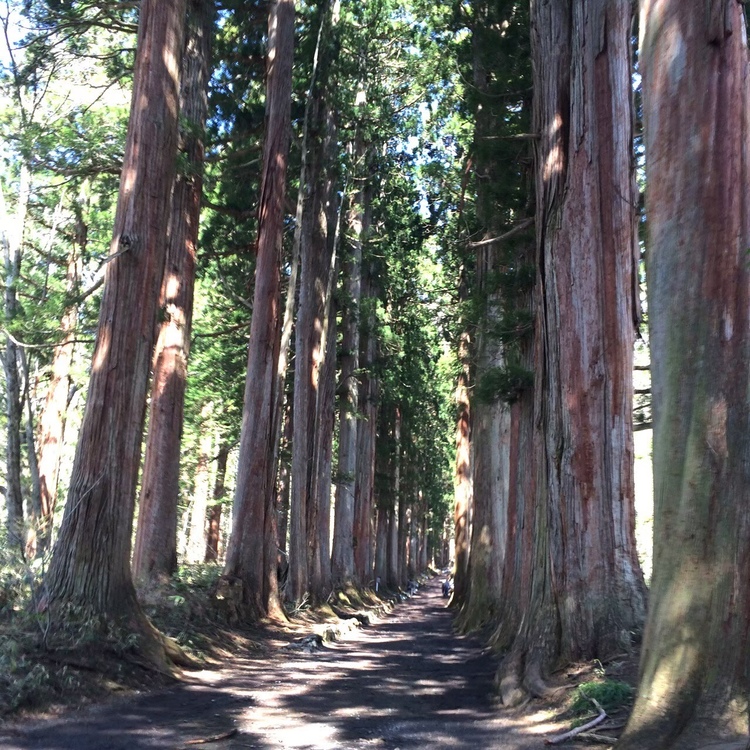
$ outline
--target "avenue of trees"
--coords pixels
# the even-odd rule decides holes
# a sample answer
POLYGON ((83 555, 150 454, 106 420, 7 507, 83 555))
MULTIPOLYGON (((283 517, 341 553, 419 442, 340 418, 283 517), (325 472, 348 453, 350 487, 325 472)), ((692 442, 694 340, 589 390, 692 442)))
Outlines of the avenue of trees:
POLYGON ((187 658, 144 614, 142 595, 165 585, 181 566, 207 564, 215 573, 214 602, 233 622, 283 621, 293 609, 328 602, 333 592, 382 587, 395 592, 428 568, 453 567, 455 624, 462 632, 481 630, 502 656, 496 686, 507 707, 548 694, 551 674, 574 661, 606 660, 642 647, 636 703, 618 749, 685 750, 748 737, 749 510, 750 248, 750 74, 744 6, 736 0, 639 0, 467 0, 450 3, 329 0, 154 0, 100 2, 7 1, 0 10, 3 38, 0 114, 0 237, 4 266, 3 346, 4 398, 3 564, 38 576, 37 606, 57 629, 81 625, 131 635, 141 657, 164 669, 187 658), (654 509, 653 573, 647 587, 636 550, 634 422, 644 428, 644 395, 653 425, 654 509), (649 345, 651 389, 634 389, 634 348, 639 338, 649 345))

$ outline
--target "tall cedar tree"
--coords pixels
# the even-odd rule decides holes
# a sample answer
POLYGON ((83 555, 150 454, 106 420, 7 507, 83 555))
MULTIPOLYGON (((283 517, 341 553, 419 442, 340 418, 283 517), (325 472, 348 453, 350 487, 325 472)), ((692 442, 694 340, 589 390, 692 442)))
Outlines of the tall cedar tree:
POLYGON ((308 593, 317 533, 318 503, 313 493, 315 470, 315 447, 320 426, 316 407, 320 395, 321 373, 325 358, 323 329, 333 246, 329 236, 326 207, 326 171, 331 167, 325 164, 328 114, 329 80, 332 46, 331 42, 333 3, 327 0, 320 7, 321 18, 305 112, 302 161, 295 239, 300 255, 299 307, 296 320, 293 437, 290 522, 290 582, 292 600, 301 602, 308 593))
POLYGON ((185 13, 185 0, 145 0, 141 5, 132 102, 113 237, 107 268, 86 408, 78 442, 63 521, 46 580, 49 603, 61 616, 80 608, 103 621, 115 622, 142 636, 141 648, 145 656, 163 664, 166 659, 165 642, 150 625, 137 604, 130 568, 131 536, 149 371, 155 336, 160 284, 164 266, 170 199, 175 173, 178 129, 180 61, 185 13))
POLYGON ((168 578, 177 568, 177 509, 179 490, 180 451, 191 327, 201 200, 204 147, 203 136, 208 107, 207 98, 210 46, 214 16, 214 0, 189 0, 186 37, 182 63, 180 102, 181 129, 179 146, 183 157, 181 173, 177 175, 173 194, 169 237, 160 304, 162 318, 156 346, 147 439, 133 561, 133 573, 136 581, 168 578))
MULTIPOLYGON (((335 505, 334 533, 331 565, 334 586, 341 588, 356 581, 353 540, 355 513, 355 491, 357 464, 357 432, 359 425, 359 384, 360 308, 362 273, 362 245, 369 229, 371 217, 369 185, 364 185, 351 197, 347 217, 349 233, 346 251, 342 260, 346 301, 343 311, 342 328, 342 354, 340 358, 340 413, 338 471, 335 505)), ((362 134, 358 131, 353 148, 355 174, 362 179, 367 156, 362 134)))
POLYGON ((311 548, 309 573, 311 594, 316 601, 326 600, 331 590, 331 491, 333 476, 333 448, 335 424, 336 358, 336 314, 334 290, 338 276, 341 217, 341 206, 338 196, 338 178, 334 154, 338 150, 337 127, 332 109, 327 106, 324 157, 327 168, 324 197, 327 227, 326 233, 317 230, 313 236, 319 243, 324 241, 331 244, 330 249, 319 246, 318 253, 326 255, 330 260, 324 297, 325 305, 322 321, 322 334, 319 346, 323 355, 318 365, 318 385, 315 413, 316 432, 313 448, 313 462, 314 468, 308 506, 308 542, 311 548))
MULTIPOLYGON (((21 446, 22 404, 19 372, 20 352, 15 340, 6 330, 4 351, 2 357, 6 383, 6 408, 7 430, 6 455, 6 497, 8 546, 16 553, 23 554, 24 540, 23 531, 24 521, 21 473, 21 446)), ((3 227, 0 231, 0 244, 2 244, 5 275, 4 308, 4 321, 6 327, 11 325, 19 309, 17 290, 20 276, 23 239, 30 189, 30 174, 26 164, 21 165, 18 197, 15 215, 11 219, 6 212, 4 196, 0 187, 0 219, 3 227)))
POLYGON ((289 147, 295 8, 293 0, 277 0, 270 8, 268 32, 266 123, 261 191, 258 210, 259 219, 254 301, 250 335, 237 481, 234 500, 234 523, 228 547, 223 579, 229 584, 235 584, 232 595, 239 610, 249 617, 268 615, 284 617, 278 594, 277 569, 277 542, 275 508, 274 437, 277 433, 274 418, 275 393, 279 385, 277 374, 281 330, 280 273, 287 163, 289 147))
POLYGON ((732 0, 696 4, 669 0, 642 0, 640 10, 647 183, 648 249, 647 264, 654 426, 654 567, 637 702, 620 744, 623 750, 671 750, 675 748, 730 747, 721 740, 741 740, 735 747, 746 747, 748 730, 747 704, 750 541, 750 408, 747 397, 750 386, 750 279, 747 254, 750 243, 750 116, 748 47, 742 6, 732 0))
MULTIPOLYGON (((497 205, 496 186, 518 181, 507 166, 505 174, 500 173, 501 164, 494 150, 487 147, 487 139, 501 130, 503 119, 510 119, 503 105, 495 107, 490 87, 495 73, 488 64, 493 50, 501 48, 500 26, 492 23, 493 10, 488 2, 475 2, 472 38, 473 74, 476 98, 474 158, 476 162, 477 217, 484 237, 476 251, 476 285, 482 310, 482 318, 478 326, 475 361, 477 382, 481 385, 506 365, 507 355, 498 330, 502 325, 503 301, 498 279, 505 266, 502 248, 490 240, 500 233, 506 223, 516 221, 515 206, 497 205)), ((494 619, 499 607, 500 581, 505 545, 505 513, 509 488, 510 410, 506 398, 487 393, 473 399, 471 406, 472 429, 471 464, 472 507, 471 552, 467 574, 468 588, 460 622, 467 629, 478 627, 494 619)))
POLYGON ((555 0, 548 2, 533 1, 531 7, 536 141, 536 221, 539 264, 536 303, 534 475, 533 523, 521 526, 522 514, 513 519, 520 528, 512 539, 522 545, 521 555, 530 562, 531 581, 521 578, 503 592, 510 602, 509 610, 523 613, 523 623, 501 670, 501 691, 506 702, 516 702, 524 692, 543 693, 545 676, 559 663, 612 655, 630 647, 632 633, 640 631, 645 613, 645 588, 635 549, 632 423, 632 357, 637 318, 637 244, 634 208, 637 202, 633 176, 630 59, 631 3, 627 0, 555 0), (517 611, 512 599, 522 599, 517 611))
POLYGON ((376 451, 378 404, 380 383, 375 371, 378 345, 378 333, 376 327, 376 300, 379 291, 377 278, 378 272, 376 260, 370 252, 363 261, 362 274, 362 310, 364 315, 360 348, 361 385, 360 410, 362 417, 357 436, 357 448, 358 452, 355 491, 355 508, 353 541, 356 576, 362 585, 368 585, 373 576, 374 564, 374 536, 373 532, 375 465, 376 451))
MULTIPOLYGON (((468 570, 470 554, 470 522, 473 500, 471 452, 471 413, 469 392, 471 377, 469 360, 471 343, 470 332, 466 329, 460 333, 458 354, 461 369, 458 378, 454 396, 458 413, 456 422, 454 480, 454 518, 455 538, 454 585, 451 606, 461 607, 465 602, 468 589, 468 570)), ((462 301, 466 299, 466 293, 458 292, 462 301)))

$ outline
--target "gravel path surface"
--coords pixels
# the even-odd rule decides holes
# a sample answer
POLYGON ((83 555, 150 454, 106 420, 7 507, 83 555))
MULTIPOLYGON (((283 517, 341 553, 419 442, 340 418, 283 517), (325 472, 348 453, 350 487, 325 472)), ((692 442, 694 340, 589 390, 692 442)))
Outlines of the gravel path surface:
POLYGON ((191 683, 163 692, 122 700, 72 714, 64 719, 18 727, 6 734, 0 728, 0 747, 9 750, 235 750, 254 748, 261 750, 398 750, 416 749, 529 750, 542 747, 545 736, 560 729, 543 711, 507 712, 497 708, 492 701, 492 684, 496 663, 477 640, 455 636, 438 580, 434 580, 391 614, 336 643, 312 650, 282 648, 268 659, 235 660, 220 671, 192 674, 191 683))

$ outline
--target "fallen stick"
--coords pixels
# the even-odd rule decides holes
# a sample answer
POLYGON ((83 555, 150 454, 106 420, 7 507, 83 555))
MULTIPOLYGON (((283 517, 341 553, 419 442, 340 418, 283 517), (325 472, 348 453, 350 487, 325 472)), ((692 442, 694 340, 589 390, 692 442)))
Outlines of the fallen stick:
POLYGON ((238 729, 235 728, 221 734, 206 738, 200 738, 187 741, 185 745, 190 746, 212 743, 231 738, 238 733, 238 729))
POLYGON ((560 735, 545 740, 545 744, 550 745, 556 745, 561 743, 591 729, 600 724, 607 718, 607 714, 596 699, 585 696, 593 703, 599 712, 598 716, 585 724, 560 735))

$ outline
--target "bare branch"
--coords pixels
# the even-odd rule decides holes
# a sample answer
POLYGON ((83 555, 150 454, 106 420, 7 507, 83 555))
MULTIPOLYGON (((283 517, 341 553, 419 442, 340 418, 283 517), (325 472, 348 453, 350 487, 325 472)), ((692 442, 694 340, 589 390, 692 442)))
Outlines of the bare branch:
POLYGON ((534 218, 528 218, 500 236, 483 240, 478 242, 473 242, 469 243, 469 247, 481 247, 505 241, 514 237, 526 230, 534 224, 534 218))

